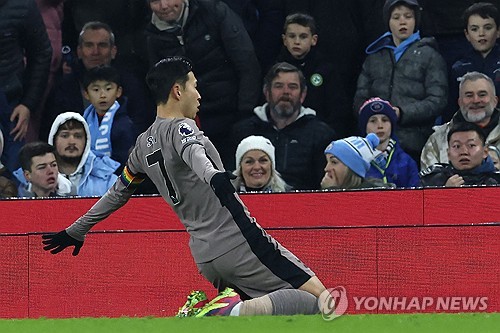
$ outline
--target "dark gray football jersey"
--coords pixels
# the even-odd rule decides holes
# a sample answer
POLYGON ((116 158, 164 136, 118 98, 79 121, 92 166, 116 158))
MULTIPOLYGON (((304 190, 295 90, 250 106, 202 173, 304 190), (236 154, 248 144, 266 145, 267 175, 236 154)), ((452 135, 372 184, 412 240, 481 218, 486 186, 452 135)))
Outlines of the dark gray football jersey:
MULTIPOLYGON (((145 174, 153 181, 163 198, 169 203, 190 235, 190 248, 196 263, 203 263, 214 259, 243 243, 245 239, 228 209, 222 206, 209 184, 213 175, 224 170, 220 157, 215 147, 191 119, 173 119, 157 118, 150 128, 139 136, 128 160, 125 170, 112 188, 83 216, 66 230, 72 237, 82 240, 92 226, 126 203, 135 189, 131 185, 145 174)), ((248 218, 252 223, 256 223, 236 193, 235 198, 241 203, 248 218)), ((162 209, 154 206, 150 209, 162 209)))

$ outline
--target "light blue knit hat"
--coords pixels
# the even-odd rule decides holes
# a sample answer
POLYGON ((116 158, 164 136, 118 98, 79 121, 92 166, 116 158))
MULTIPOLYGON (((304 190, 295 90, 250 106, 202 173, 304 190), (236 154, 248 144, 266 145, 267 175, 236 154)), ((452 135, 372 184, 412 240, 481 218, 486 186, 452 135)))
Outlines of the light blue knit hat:
POLYGON ((366 138, 354 136, 331 142, 326 148, 324 152, 325 154, 329 153, 335 156, 360 177, 365 178, 366 174, 370 167, 370 163, 375 157, 381 153, 381 152, 375 149, 379 143, 379 139, 375 133, 369 133, 366 138))

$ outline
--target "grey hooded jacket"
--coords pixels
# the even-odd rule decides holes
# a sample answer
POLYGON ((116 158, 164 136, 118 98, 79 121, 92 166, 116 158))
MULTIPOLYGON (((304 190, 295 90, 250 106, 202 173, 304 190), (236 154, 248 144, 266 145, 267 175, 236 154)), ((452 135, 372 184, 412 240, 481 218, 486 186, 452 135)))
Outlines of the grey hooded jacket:
MULTIPOLYGON (((448 88, 446 64, 437 50, 437 42, 432 38, 422 38, 409 46, 396 63, 393 50, 385 47, 387 40, 380 39, 380 44, 373 43, 371 47, 373 53, 369 54, 363 65, 362 71, 358 79, 356 94, 354 100, 354 110, 358 110, 364 101, 372 97, 378 97, 390 101, 392 105, 399 107, 402 113, 400 117, 396 134, 403 149, 411 155, 419 155, 427 139, 430 135, 436 118, 440 115, 447 102, 447 92, 448 88)), ((390 35, 385 38, 392 38, 390 35)), ((370 53, 369 48, 366 53, 370 53)))

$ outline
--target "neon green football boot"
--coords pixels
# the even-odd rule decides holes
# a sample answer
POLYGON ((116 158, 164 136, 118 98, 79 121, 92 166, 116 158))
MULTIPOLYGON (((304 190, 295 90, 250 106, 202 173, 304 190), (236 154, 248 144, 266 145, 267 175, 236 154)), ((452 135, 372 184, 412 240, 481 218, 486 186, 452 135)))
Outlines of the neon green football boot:
POLYGON ((201 310, 201 309, 208 301, 206 294, 200 290, 193 290, 187 297, 186 303, 181 307, 179 309, 175 317, 183 318, 184 317, 189 317, 193 316, 201 310))
POLYGON ((194 317, 215 316, 228 316, 235 305, 241 302, 240 296, 231 288, 227 287, 224 291, 220 292, 216 297, 209 302, 204 305, 201 309, 198 309, 194 315, 194 317))

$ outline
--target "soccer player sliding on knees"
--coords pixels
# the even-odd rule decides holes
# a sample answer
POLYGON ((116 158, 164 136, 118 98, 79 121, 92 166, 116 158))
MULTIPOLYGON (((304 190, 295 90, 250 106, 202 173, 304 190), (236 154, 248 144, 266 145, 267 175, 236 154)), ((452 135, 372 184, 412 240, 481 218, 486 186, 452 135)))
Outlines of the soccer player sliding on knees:
POLYGON ((178 312, 178 316, 243 315, 275 315, 314 314, 319 312, 317 299, 322 294, 321 304, 326 304, 323 298, 329 296, 319 278, 293 254, 264 231, 256 222, 240 199, 230 181, 232 175, 224 170, 219 154, 213 144, 198 128, 194 120, 199 108, 201 97, 197 89, 197 83, 190 60, 184 57, 173 56, 161 60, 149 71, 146 80, 157 105, 157 116, 155 122, 138 138, 120 177, 104 196, 83 215, 67 228, 57 233, 43 235, 44 250, 56 254, 73 245, 73 255, 78 255, 86 235, 93 226, 107 217, 127 202, 146 175, 154 182, 164 200, 169 204, 189 232, 191 252, 200 273, 219 290, 219 294, 209 302, 202 291, 193 291, 178 312))

